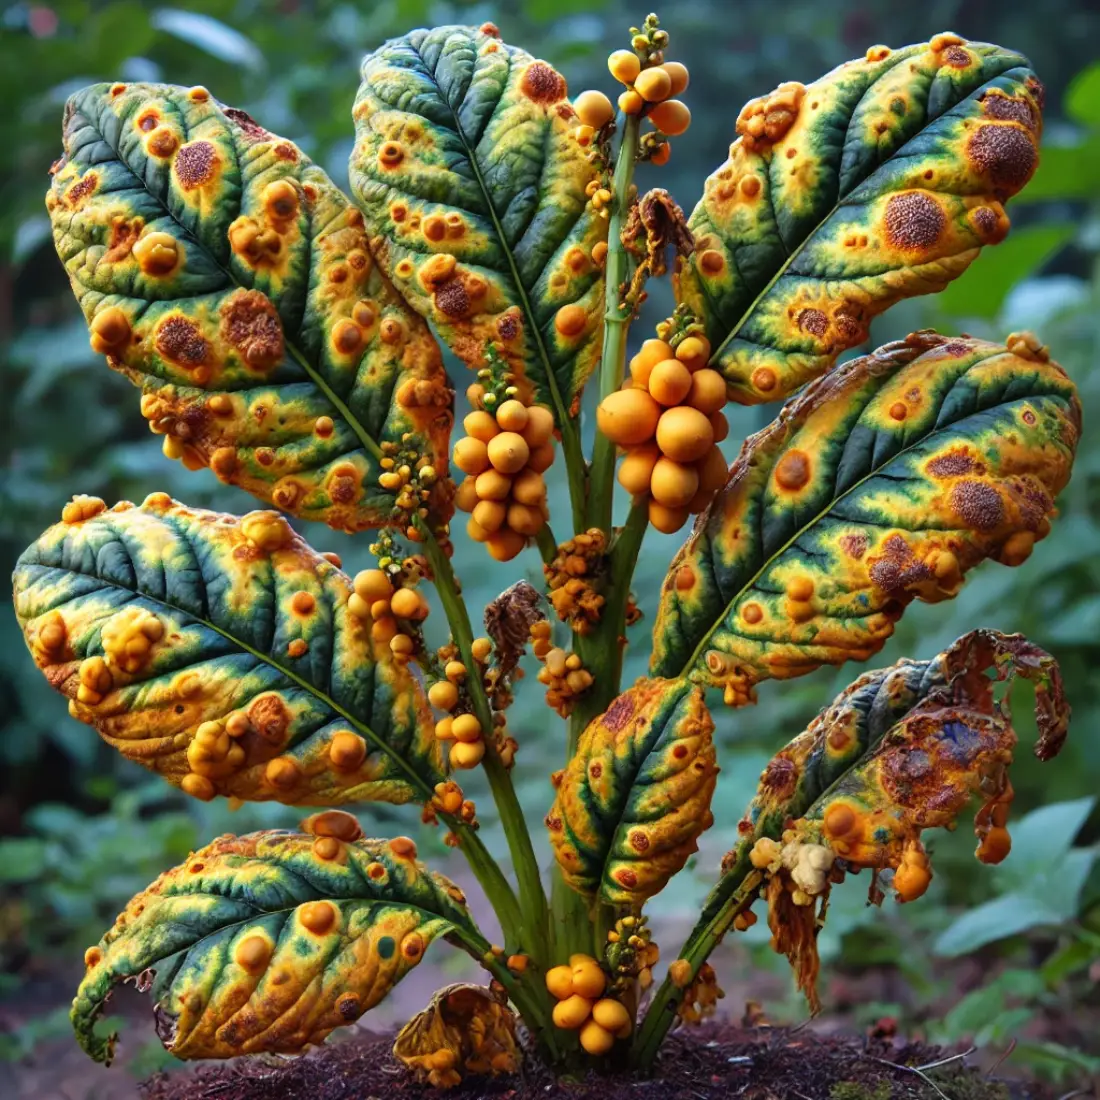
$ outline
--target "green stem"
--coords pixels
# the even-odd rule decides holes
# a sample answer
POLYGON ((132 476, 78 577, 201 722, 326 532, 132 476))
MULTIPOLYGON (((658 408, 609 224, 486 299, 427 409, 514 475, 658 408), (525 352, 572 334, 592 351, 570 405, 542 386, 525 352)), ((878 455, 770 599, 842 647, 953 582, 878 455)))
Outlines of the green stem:
POLYGON ((540 529, 536 537, 537 546, 541 556, 545 564, 550 564, 553 560, 557 553, 557 544, 552 532, 548 524, 544 524, 540 529))
MULTIPOLYGON (((605 300, 604 333, 600 371, 600 401, 621 387, 625 370, 627 333, 633 308, 621 302, 622 289, 629 279, 630 258, 622 241, 622 232, 630 207, 630 191, 635 168, 641 115, 627 115, 625 119, 612 185, 612 200, 605 274, 605 300)), ((588 526, 607 531, 611 528, 614 481, 615 445, 597 429, 589 481, 588 526)))
POLYGON ((450 561, 429 531, 423 544, 433 571, 434 581, 446 614, 455 644, 468 671, 466 683, 473 701, 475 713, 485 734, 486 750, 483 765, 510 849, 519 890, 518 905, 521 917, 518 925, 513 923, 514 918, 498 911, 506 936, 517 933, 524 953, 541 964, 549 933, 549 911, 530 834, 512 782, 492 743, 493 718, 490 704, 478 672, 478 664, 472 653, 473 631, 450 561))

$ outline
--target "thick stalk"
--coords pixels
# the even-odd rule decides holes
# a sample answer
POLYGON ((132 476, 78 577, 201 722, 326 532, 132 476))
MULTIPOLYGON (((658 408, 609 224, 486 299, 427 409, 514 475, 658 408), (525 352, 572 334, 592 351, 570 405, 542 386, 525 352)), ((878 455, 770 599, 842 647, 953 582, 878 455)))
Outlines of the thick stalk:
MULTIPOLYGON (((423 545, 432 568, 435 584, 445 611, 455 644, 468 671, 467 683, 477 717, 485 734, 486 750, 483 765, 510 849, 519 890, 518 903, 522 919, 517 930, 523 951, 541 965, 549 933, 549 911, 530 834, 511 779, 492 744, 492 711, 478 672, 478 665, 472 653, 473 632, 465 605, 460 597, 456 579, 450 562, 430 532, 423 545)), ((498 913, 507 936, 513 931, 503 913, 498 913)))
MULTIPOLYGON (((612 196, 605 278, 605 300, 604 331, 600 369, 600 400, 620 389, 625 371, 627 334, 632 310, 621 302, 622 288, 629 278, 630 259, 622 240, 622 233, 630 208, 630 193, 636 162, 641 115, 627 115, 623 124, 622 135, 612 185, 612 196)), ((588 526, 607 531, 611 528, 615 457, 615 445, 597 430, 590 471, 587 519, 588 526)))

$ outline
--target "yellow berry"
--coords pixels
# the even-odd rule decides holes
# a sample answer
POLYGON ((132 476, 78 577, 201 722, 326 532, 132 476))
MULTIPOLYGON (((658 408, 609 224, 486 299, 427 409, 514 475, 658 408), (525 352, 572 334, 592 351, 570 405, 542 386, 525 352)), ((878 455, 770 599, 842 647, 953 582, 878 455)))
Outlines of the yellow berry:
POLYGON ((531 469, 527 469, 520 473, 512 483, 512 495, 515 501, 522 505, 537 506, 543 503, 546 497, 546 486, 542 474, 531 469))
POLYGON ((650 375, 654 367, 662 361, 674 358, 673 348, 664 341, 657 339, 647 339, 639 351, 630 361, 630 371, 635 384, 642 387, 647 387, 650 375))
POLYGON ((632 84, 641 71, 641 64, 639 59, 633 51, 623 50, 616 50, 608 58, 609 71, 615 79, 624 84, 632 84))
POLYGON ((678 406, 664 411, 661 415, 656 428, 657 443, 664 455, 679 462, 690 463, 702 458, 714 443, 714 434, 710 421, 704 414, 688 406, 678 406))
POLYGON ((926 865, 919 863, 902 863, 895 873, 893 884, 900 902, 907 902, 915 900, 923 895, 927 890, 931 880, 931 871, 926 865))
POLYGON ((708 418, 711 425, 715 443, 721 443, 726 439, 729 433, 729 428, 728 421, 724 414, 720 411, 714 413, 708 418))
POLYGON ((389 643, 391 651, 395 654, 404 655, 409 655, 413 653, 415 649, 415 644, 412 638, 406 634, 398 633, 391 638, 389 643))
POLYGON ((692 376, 686 366, 677 359, 671 358, 659 363, 653 368, 648 381, 648 391, 653 398, 664 406, 674 406, 680 404, 688 394, 692 386, 692 376))
POLYGON ((517 532, 503 527, 501 530, 490 535, 486 542, 491 556, 498 561, 510 561, 521 552, 527 543, 525 537, 517 532))
POLYGON ((614 1035, 591 1019, 582 1028, 580 1032, 581 1045, 589 1054, 597 1056, 606 1054, 613 1046, 615 1039, 614 1035))
POLYGON ((491 532, 487 531, 471 517, 466 526, 466 530, 469 537, 474 541, 480 543, 485 543, 491 532))
POLYGON ((463 421, 463 427, 467 435, 484 443, 488 444, 500 431, 497 420, 489 412, 478 410, 467 415, 463 421))
POLYGON ((460 742, 453 744, 450 751, 450 760, 452 767, 463 770, 475 767, 480 763, 485 754, 486 748, 483 739, 475 742, 464 743, 460 742))
POLYGON ((554 322, 556 331, 563 337, 572 338, 580 335, 585 329, 587 322, 587 313, 582 306, 573 303, 562 306, 556 313, 554 322))
POLYGON ((689 513, 688 508, 669 508, 653 500, 649 501, 649 521, 652 526, 663 533, 672 534, 681 528, 688 517, 689 513))
POLYGON ((606 977, 603 971, 593 959, 581 962, 573 966, 573 985, 575 993, 588 998, 597 998, 602 994, 606 986, 606 977))
POLYGON ((435 737, 439 740, 453 740, 453 720, 449 715, 439 720, 435 725, 434 731, 435 737))
POLYGON ((670 94, 674 96, 679 95, 689 86, 689 72, 684 64, 674 61, 663 63, 662 67, 670 77, 671 90, 670 94))
POLYGON ((455 497, 455 505, 458 510, 469 513, 473 510, 479 500, 476 490, 476 479, 472 477, 466 477, 457 487, 455 497))
POLYGON ((606 998, 597 1002, 593 1007, 592 1018, 599 1026, 612 1033, 617 1033, 625 1028, 629 1028, 632 1022, 630 1013, 622 1003, 612 999, 606 998))
POLYGON ((650 161, 653 165, 660 166, 667 164, 671 156, 671 145, 667 142, 662 142, 656 149, 650 158, 650 161))
POLYGON ((483 441, 470 437, 462 437, 454 446, 453 457, 455 465, 464 473, 471 475, 478 475, 488 467, 489 463, 488 449, 483 441))
POLYGON ((722 451, 716 446, 712 446, 705 456, 697 465, 700 489, 712 494, 723 487, 728 475, 728 467, 722 451))
POLYGON ((551 440, 554 428, 554 418, 552 412, 544 406, 537 405, 526 408, 527 418, 525 426, 522 430, 522 435, 530 448, 534 449, 547 443, 551 440))
POLYGON ((492 643, 490 639, 486 637, 480 637, 473 640, 471 647, 472 653, 475 659, 482 662, 486 660, 492 651, 492 643))
POLYGON ((492 533, 498 530, 505 522, 507 511, 505 504, 500 500, 480 500, 473 510, 472 517, 475 522, 488 533, 492 533))
POLYGON ((688 336, 678 345, 675 353, 677 358, 686 364, 689 370, 695 371, 707 365, 711 352, 710 342, 704 337, 688 336))
POLYGON ((558 1001, 564 1001, 573 995, 572 967, 564 965, 552 967, 545 975, 545 983, 548 990, 558 1001))
POLYGON ((695 469, 690 466, 682 465, 666 457, 661 457, 654 466, 651 478, 650 491, 655 502, 670 508, 681 508, 690 502, 699 488, 699 475, 695 469))
POLYGON ((632 89, 628 89, 619 95, 618 100, 619 109, 625 114, 631 115, 640 113, 645 105, 645 101, 641 95, 632 89))
POLYGON ((689 109, 683 102, 673 99, 669 99, 655 106, 648 117, 661 132, 669 136, 679 136, 687 130, 691 121, 691 114, 689 109))
POLYGON ((727 399, 726 381, 719 372, 709 368, 702 368, 692 373, 690 388, 686 402, 708 416, 722 409, 727 399))
POLYGON ((395 619, 391 615, 374 619, 371 629, 371 635, 374 640, 380 643, 386 644, 394 637, 397 632, 397 624, 395 619))
POLYGON ((671 79, 668 73, 660 66, 640 71, 634 82, 634 90, 647 101, 651 103, 657 103, 668 98, 671 93, 671 79))
POLYGON ((588 90, 580 94, 574 102, 574 108, 581 122, 598 130, 612 120, 614 116, 614 109, 609 99, 603 92, 596 90, 588 90))
POLYGON ((518 432, 522 433, 528 422, 529 414, 527 407, 521 402, 515 399, 510 399, 501 404, 496 413, 496 422, 501 429, 510 432, 518 432))
POLYGON ((628 451, 620 465, 617 476, 620 485, 628 492, 633 495, 648 493, 654 467, 661 455, 658 447, 654 444, 645 444, 628 451))
POLYGON ((429 609, 427 603, 419 592, 408 588, 403 588, 395 592, 390 602, 390 606, 394 615, 400 618, 420 620, 426 617, 429 609))
POLYGON ((590 1016, 591 1008, 591 1001, 580 995, 574 994, 555 1005, 552 1014, 552 1018, 556 1027, 568 1030, 578 1030, 590 1016))
POLYGON ((444 671, 446 678, 453 683, 458 683, 465 680, 467 673, 466 667, 461 661, 453 660, 446 663, 444 671))
POLYGON ((428 691, 428 698, 432 705, 441 710, 450 711, 456 706, 459 698, 456 686, 451 682, 444 680, 432 684, 428 691))
POLYGON ((540 511, 535 508, 519 503, 513 503, 507 510, 507 526, 522 535, 532 537, 538 534, 544 523, 544 519, 540 511))
POLYGON ((373 601, 370 606, 369 611, 371 617, 375 619, 389 615, 391 611, 390 599, 381 598, 373 601))
POLYGON ((554 457, 553 443, 546 443, 531 450, 527 465, 528 470, 541 474, 548 470, 553 463, 554 457))
POLYGON ((489 469, 478 475, 475 484, 478 499, 499 501, 505 499, 511 490, 512 484, 511 478, 495 469, 489 469))
POLYGON ((392 596, 394 590, 392 584, 385 573, 379 569, 370 569, 357 573, 353 583, 356 594, 369 604, 379 599, 387 599, 392 596))
POLYGON ((530 449, 523 436, 513 431, 505 431, 491 440, 487 449, 489 461, 496 470, 506 474, 518 473, 527 464, 530 454, 530 449))
POLYGON ((596 410, 599 430, 613 442, 622 446, 632 446, 647 442, 653 437, 660 417, 660 406, 646 391, 633 389, 617 391, 605 397, 596 410))
POLYGON ((475 715, 467 713, 454 717, 452 729, 454 738, 460 742, 473 742, 479 740, 482 735, 482 729, 479 721, 475 715))

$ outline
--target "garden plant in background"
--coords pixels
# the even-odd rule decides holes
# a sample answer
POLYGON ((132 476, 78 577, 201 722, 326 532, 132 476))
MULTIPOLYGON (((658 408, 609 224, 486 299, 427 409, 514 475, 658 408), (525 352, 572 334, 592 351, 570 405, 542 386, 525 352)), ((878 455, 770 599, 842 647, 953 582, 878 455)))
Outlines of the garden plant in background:
POLYGON ((1031 333, 998 344, 923 331, 838 366, 838 356, 866 340, 870 320, 901 298, 939 291, 1010 228, 1004 206, 1036 168, 1043 88, 1020 54, 946 33, 902 50, 876 46, 811 85, 790 82, 741 109, 729 153, 689 218, 663 189, 639 195, 632 178, 640 160, 663 164, 688 126, 687 75, 654 15, 609 60, 619 104, 592 90, 569 102, 563 77, 484 26, 412 31, 364 59, 348 198, 296 146, 202 88, 124 83, 93 85, 70 98, 48 203, 58 252, 89 324, 93 348, 141 388, 141 410, 169 456, 247 490, 272 507, 237 517, 190 508, 156 491, 140 505, 76 495, 16 567, 15 606, 35 663, 107 742, 192 796, 320 807, 299 829, 219 837, 132 899, 86 961, 71 1020, 87 1053, 109 1062, 117 1039, 94 1025, 117 982, 151 991, 158 1034, 180 1059, 299 1051, 369 1011, 440 936, 481 962, 492 982, 448 987, 397 1036, 395 1055, 433 1085, 515 1069, 525 1053, 565 1072, 583 1063, 649 1068, 671 1026, 710 1016, 721 993, 707 956, 724 936, 752 926, 759 906, 815 1010, 818 936, 834 885, 867 869, 871 901, 919 899, 932 878, 922 830, 952 826, 974 796, 979 861, 1005 858, 1015 736, 1003 681, 1033 681, 1040 760, 1062 747, 1069 719, 1055 660, 1020 636, 975 629, 938 655, 863 674, 770 761, 694 931, 662 961, 643 908, 687 862, 708 824, 718 768, 708 699, 736 709, 755 701, 757 684, 876 654, 911 600, 948 600, 983 559, 1020 566, 1048 530, 1081 433, 1075 386, 1031 333), (508 725, 523 653, 531 646, 565 757, 545 823, 557 862, 547 891, 511 779, 526 736, 508 725), (457 886, 422 866, 410 838, 367 839, 346 805, 413 802, 466 857, 503 927, 502 946, 482 934, 457 886), (477 638, 450 560, 453 511, 468 512, 467 532, 501 563, 535 543, 544 561, 545 593, 506 575, 477 638), (648 676, 622 691, 622 653, 639 617, 630 585, 645 530, 677 531, 698 517, 662 584, 648 676), (280 513, 370 535, 378 566, 348 578, 335 555, 312 550, 280 513), (482 767, 508 840, 513 881, 478 837, 478 813, 458 778, 482 767), (726 469, 724 405, 790 401, 726 469), (671 259, 677 307, 628 362, 628 328, 671 259), (451 446, 454 395, 433 332, 476 374, 462 436, 451 446), (579 422, 581 391, 593 375, 600 394, 594 447, 586 459, 579 422), (568 484, 570 509, 550 526, 547 478, 568 484), (611 523, 616 464, 631 507, 623 527, 611 523), (450 639, 434 649, 423 628, 434 603, 450 639))

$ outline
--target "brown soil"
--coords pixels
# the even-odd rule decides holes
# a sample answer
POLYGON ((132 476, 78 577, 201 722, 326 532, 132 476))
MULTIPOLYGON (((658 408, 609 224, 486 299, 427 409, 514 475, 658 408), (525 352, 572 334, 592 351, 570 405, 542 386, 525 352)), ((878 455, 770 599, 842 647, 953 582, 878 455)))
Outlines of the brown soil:
POLYGON ((782 1029, 744 1030, 718 1024, 671 1037, 653 1078, 646 1080, 624 1075, 610 1077, 591 1074, 583 1081, 559 1082, 535 1064, 516 1076, 474 1079, 443 1095, 418 1084, 391 1056, 392 1037, 366 1033, 294 1060, 246 1059, 231 1064, 207 1065, 187 1074, 158 1075, 142 1085, 144 1100, 378 1100, 447 1096, 447 1100, 682 1100, 922 1100, 1051 1100, 1052 1094, 1039 1087, 1014 1081, 990 1081, 959 1059, 920 1075, 905 1066, 923 1067, 949 1056, 944 1051, 917 1044, 832 1037, 782 1029))

